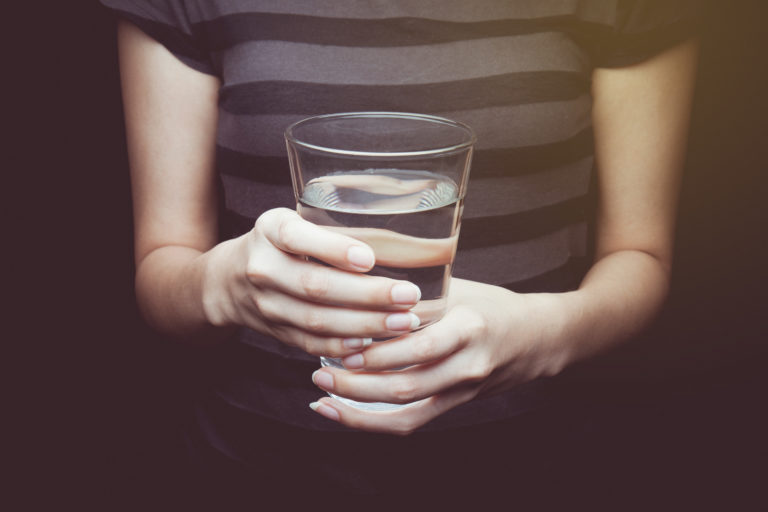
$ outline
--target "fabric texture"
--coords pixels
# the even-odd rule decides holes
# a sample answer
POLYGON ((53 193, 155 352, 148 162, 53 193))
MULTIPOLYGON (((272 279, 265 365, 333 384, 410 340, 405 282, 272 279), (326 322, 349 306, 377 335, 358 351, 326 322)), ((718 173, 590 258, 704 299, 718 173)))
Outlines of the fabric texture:
MULTIPOLYGON (((220 211, 222 239, 237 236, 249 230, 258 216, 270 208, 295 206, 283 136, 284 129, 295 121, 317 114, 354 111, 400 111, 436 114, 471 125, 478 135, 453 276, 504 286, 518 292, 560 292, 576 288, 589 265, 593 156, 590 83, 594 67, 633 65, 690 36, 695 29, 696 2, 684 0, 579 0, 467 2, 463 0, 305 2, 288 0, 219 0, 181 1, 100 0, 120 17, 137 25, 190 67, 221 79, 216 161, 223 194, 220 211)), ((211 354, 205 400, 217 402, 217 407, 198 408, 198 422, 206 442, 233 458, 244 457, 243 440, 215 410, 229 407, 231 415, 246 414, 309 431, 343 431, 347 429, 312 413, 306 405, 322 395, 309 378, 319 365, 316 358, 252 331, 245 330, 211 354)), ((425 431, 450 429, 513 417, 542 405, 554 382, 535 381, 519 389, 458 407, 427 426, 425 431)))

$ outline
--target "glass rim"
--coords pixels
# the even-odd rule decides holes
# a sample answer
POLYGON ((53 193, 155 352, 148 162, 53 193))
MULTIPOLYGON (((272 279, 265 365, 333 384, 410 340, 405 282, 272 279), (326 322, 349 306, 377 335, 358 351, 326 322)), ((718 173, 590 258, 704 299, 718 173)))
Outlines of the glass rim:
POLYGON ((312 116, 293 123, 286 128, 284 134, 287 141, 300 147, 343 156, 382 158, 405 157, 416 157, 440 155, 455 152, 472 146, 476 141, 476 136, 472 128, 463 123, 442 117, 426 114, 402 112, 370 111, 348 112, 327 114, 312 116), (299 139, 294 135, 294 129, 314 122, 332 119, 343 119, 346 118, 389 118, 412 119, 451 126, 462 130, 468 135, 467 140, 457 144, 421 150, 396 152, 392 151, 372 151, 350 150, 323 146, 306 142, 299 139))

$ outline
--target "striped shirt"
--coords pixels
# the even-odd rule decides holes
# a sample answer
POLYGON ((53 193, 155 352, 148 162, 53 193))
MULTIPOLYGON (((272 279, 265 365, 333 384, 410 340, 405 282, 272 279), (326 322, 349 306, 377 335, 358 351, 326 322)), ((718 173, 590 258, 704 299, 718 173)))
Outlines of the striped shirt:
MULTIPOLYGON (((395 111, 434 114, 469 124, 478 134, 453 276, 507 287, 517 292, 562 291, 576 288, 589 265, 593 166, 591 75, 595 67, 621 66, 638 62, 690 35, 695 0, 481 0, 381 0, 377 1, 223 0, 101 0, 106 5, 156 39, 187 65, 221 78, 216 164, 221 184, 220 225, 223 240, 249 231, 258 215, 271 208, 295 206, 283 136, 286 126, 311 115, 354 111, 395 111)), ((207 400, 215 405, 200 408, 198 417, 211 444, 235 446, 218 423, 216 411, 228 408, 306 428, 325 430, 345 429, 315 415, 305 406, 319 396, 309 377, 318 366, 317 359, 245 328, 211 357, 207 400)), ((541 400, 540 386, 535 382, 511 392, 460 406, 427 427, 442 428, 489 421, 521 413, 541 400)))

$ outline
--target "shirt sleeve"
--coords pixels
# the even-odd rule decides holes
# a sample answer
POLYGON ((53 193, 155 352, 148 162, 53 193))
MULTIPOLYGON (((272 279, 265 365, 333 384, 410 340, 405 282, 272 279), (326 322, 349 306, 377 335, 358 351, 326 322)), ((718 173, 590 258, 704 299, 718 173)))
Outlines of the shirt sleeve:
POLYGON ((175 56, 185 64, 199 71, 213 75, 217 74, 208 50, 202 37, 196 34, 196 24, 189 18, 187 4, 182 0, 99 0, 103 5, 109 9, 119 18, 131 22, 151 37, 163 45, 175 56))
POLYGON ((697 35, 700 29, 702 5, 701 0, 617 0, 611 3, 604 0, 581 0, 580 11, 587 14, 588 21, 595 22, 600 26, 600 30, 593 33, 600 34, 592 40, 593 63, 595 67, 623 67, 642 62, 666 49, 697 35))
POLYGON ((613 33, 599 55, 596 64, 600 67, 617 67, 630 65, 647 59, 666 49, 693 37, 698 33, 702 6, 700 0, 631 0, 620 1, 613 33))

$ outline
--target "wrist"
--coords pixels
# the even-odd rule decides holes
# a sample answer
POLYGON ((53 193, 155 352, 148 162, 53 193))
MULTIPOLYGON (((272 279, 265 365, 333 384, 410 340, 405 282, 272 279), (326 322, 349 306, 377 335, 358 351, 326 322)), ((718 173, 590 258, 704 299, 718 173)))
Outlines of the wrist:
POLYGON ((532 296, 535 301, 536 307, 532 310, 542 321, 538 324, 546 327, 540 335, 541 346, 546 349, 545 365, 542 372, 544 376, 554 376, 579 359, 578 344, 578 338, 575 334, 580 331, 583 323, 583 306, 582 297, 576 292, 568 292, 566 293, 539 293, 532 296))
POLYGON ((584 358, 583 348, 588 335, 590 321, 587 314, 588 297, 582 289, 569 292, 546 294, 553 303, 552 309, 557 313, 553 317, 552 325, 553 333, 551 339, 555 340, 555 351, 558 355, 558 360, 561 366, 560 370, 584 358))
POLYGON ((662 306, 667 295, 669 284, 668 270, 655 258, 641 251, 622 251, 603 258, 594 265, 583 281, 579 290, 558 294, 563 308, 563 334, 571 363, 587 359, 624 342, 636 336, 651 324, 662 306))
POLYGON ((231 283, 236 277, 232 271, 233 266, 237 260, 238 246, 242 244, 243 236, 235 239, 228 240, 220 243, 208 251, 200 255, 198 262, 201 274, 201 284, 200 293, 202 314, 207 327, 230 327, 236 325, 235 310, 230 290, 231 283))

